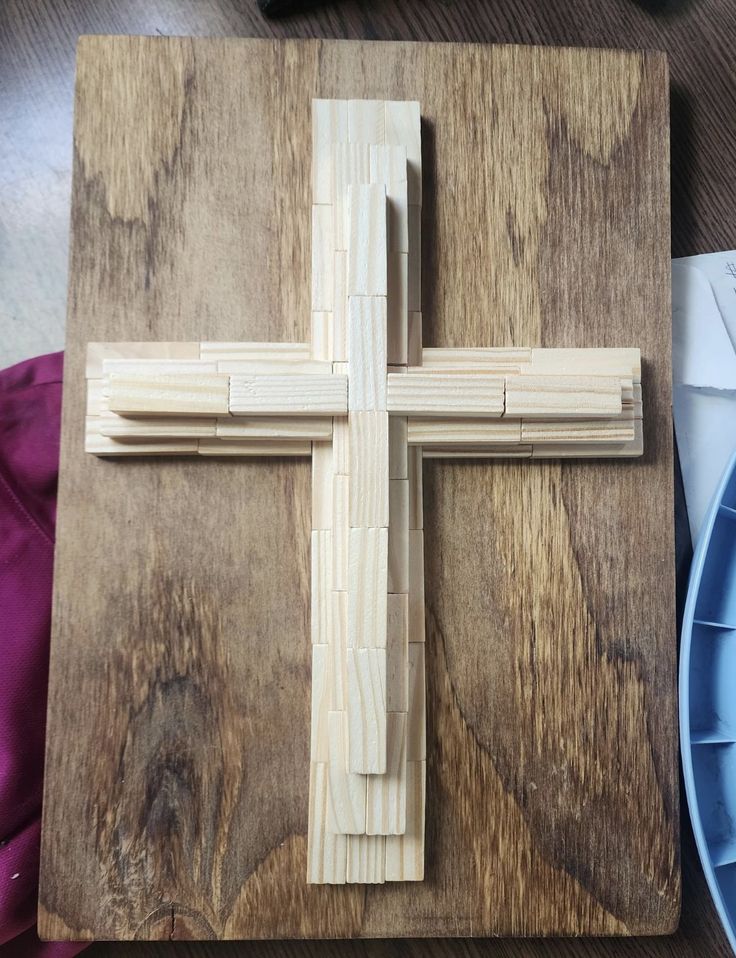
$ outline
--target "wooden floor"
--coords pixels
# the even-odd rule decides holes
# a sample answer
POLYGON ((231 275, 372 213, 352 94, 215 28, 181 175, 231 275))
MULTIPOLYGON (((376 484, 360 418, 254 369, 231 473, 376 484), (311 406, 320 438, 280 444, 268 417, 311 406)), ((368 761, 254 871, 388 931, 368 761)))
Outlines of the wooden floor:
MULTIPOLYGON (((223 0, 173 12, 169 3, 117 3, 114 8, 82 0, 31 3, 10 1, 0 10, 0 85, 9 93, 0 105, 0 144, 4 161, 0 173, 0 204, 3 218, 10 226, 7 254, 0 265, 0 320, 3 363, 62 345, 65 281, 74 39, 80 32, 183 33, 442 39, 661 48, 669 52, 672 81, 673 187, 673 254, 680 255, 733 246, 736 198, 728 187, 734 163, 733 118, 736 102, 729 52, 736 24, 730 0, 672 3, 593 0, 582 9, 563 3, 492 2, 479 12, 474 3, 374 3, 371 7, 345 2, 274 24, 261 20, 253 5, 241 10, 223 0)), ((711 905, 691 843, 686 832, 682 923, 679 933, 671 939, 624 941, 550 941, 459 943, 363 943, 335 947, 291 943, 277 946, 178 944, 178 953, 190 955, 343 954, 478 954, 518 956, 561 955, 727 956, 728 950, 711 905)), ((124 955, 171 954, 170 945, 96 945, 95 953, 124 955)))

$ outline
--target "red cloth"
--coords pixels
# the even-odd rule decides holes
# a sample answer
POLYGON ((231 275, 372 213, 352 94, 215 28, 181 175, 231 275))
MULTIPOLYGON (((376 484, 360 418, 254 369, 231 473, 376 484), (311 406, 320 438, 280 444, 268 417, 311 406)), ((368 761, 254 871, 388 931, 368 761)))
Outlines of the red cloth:
POLYGON ((85 945, 74 943, 41 943, 35 933, 38 875, 51 601, 62 382, 63 353, 57 353, 30 360, 0 372, 0 951, 4 958, 16 955, 33 958, 67 958, 78 953, 85 945))

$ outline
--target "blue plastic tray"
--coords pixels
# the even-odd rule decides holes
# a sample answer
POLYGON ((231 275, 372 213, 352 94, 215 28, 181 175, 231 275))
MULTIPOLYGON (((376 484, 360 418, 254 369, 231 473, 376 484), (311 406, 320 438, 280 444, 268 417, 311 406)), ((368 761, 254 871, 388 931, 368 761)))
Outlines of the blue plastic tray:
POLYGON ((736 453, 729 463, 709 509, 693 558, 682 630, 680 670, 680 727, 685 786, 695 838, 709 887, 732 948, 736 954, 736 453))

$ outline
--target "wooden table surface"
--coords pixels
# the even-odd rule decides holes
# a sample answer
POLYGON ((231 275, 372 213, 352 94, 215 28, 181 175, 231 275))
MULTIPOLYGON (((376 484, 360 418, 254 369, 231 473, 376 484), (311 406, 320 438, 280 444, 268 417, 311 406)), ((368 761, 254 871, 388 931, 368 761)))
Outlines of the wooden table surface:
MULTIPOLYGON (((640 0, 589 0, 573 4, 557 0, 542 7, 534 0, 498 0, 482 6, 473 2, 337 3, 279 22, 264 21, 250 0, 203 0, 196 4, 176 4, 167 0, 100 2, 93 0, 5 0, 0 13, 0 214, 4 251, 0 272, 1 363, 61 345, 65 300, 74 46, 80 32, 449 40, 561 44, 663 49, 669 53, 672 85, 672 255, 684 255, 735 246, 736 194, 728 188, 736 151, 736 89, 731 70, 731 51, 736 32, 736 9, 730 0, 640 0)), ((727 956, 729 950, 711 904, 686 821, 683 830, 683 910, 680 931, 672 938, 655 939, 566 941, 362 942, 347 944, 292 943, 95 945, 97 955, 229 955, 314 954, 560 955, 727 956)))

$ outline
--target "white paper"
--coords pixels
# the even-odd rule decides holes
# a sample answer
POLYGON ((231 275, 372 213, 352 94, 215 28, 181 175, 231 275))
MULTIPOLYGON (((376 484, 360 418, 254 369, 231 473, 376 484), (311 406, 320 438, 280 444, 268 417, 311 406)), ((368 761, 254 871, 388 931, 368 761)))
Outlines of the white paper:
POLYGON ((736 266, 736 251, 675 259, 672 263, 673 348, 673 413, 692 539, 695 544, 710 501, 732 452, 736 449, 736 266))

